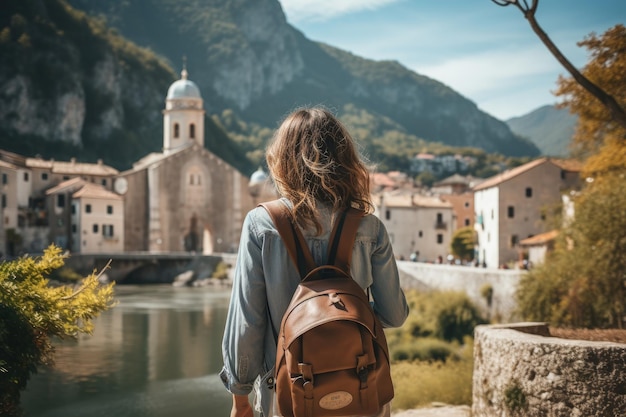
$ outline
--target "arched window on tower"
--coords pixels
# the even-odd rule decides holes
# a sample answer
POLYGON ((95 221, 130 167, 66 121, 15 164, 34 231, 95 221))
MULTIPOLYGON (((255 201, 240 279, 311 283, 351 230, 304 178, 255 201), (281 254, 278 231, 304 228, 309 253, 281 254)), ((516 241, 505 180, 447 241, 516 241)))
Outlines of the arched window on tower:
POLYGON ((175 138, 179 138, 180 134, 180 128, 178 123, 176 123, 174 124, 174 128, 173 137, 175 138))
POLYGON ((189 136, 191 139, 195 139, 195 124, 191 123, 189 127, 189 136))

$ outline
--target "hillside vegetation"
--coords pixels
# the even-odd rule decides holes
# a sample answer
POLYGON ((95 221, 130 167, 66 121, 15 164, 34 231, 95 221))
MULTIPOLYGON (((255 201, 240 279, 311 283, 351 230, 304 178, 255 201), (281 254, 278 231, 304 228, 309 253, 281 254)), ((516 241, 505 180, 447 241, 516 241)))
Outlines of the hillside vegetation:
POLYGON ((567 157, 570 153, 570 145, 574 133, 577 117, 565 109, 560 109, 554 106, 548 105, 539 108, 523 116, 512 118, 506 121, 512 131, 521 136, 526 137, 536 145, 540 150, 542 155, 562 157, 567 157))
POLYGON ((506 156, 536 156, 539 152, 535 144, 512 133, 506 124, 480 111, 476 105, 440 82, 414 73, 396 62, 368 60, 327 45, 310 41, 287 23, 278 0, 147 0, 143 2, 78 0, 6 0, 0 12, 0 51, 3 57, 0 68, 0 147, 23 154, 66 159, 73 155, 89 162, 101 158, 108 164, 124 170, 141 157, 162 147, 162 111, 167 88, 177 77, 185 55, 190 78, 200 86, 207 112, 205 144, 210 150, 248 175, 262 159, 264 146, 282 117, 299 105, 323 104, 335 112, 352 128, 365 153, 383 169, 407 170, 410 156, 421 151, 476 149, 506 156))

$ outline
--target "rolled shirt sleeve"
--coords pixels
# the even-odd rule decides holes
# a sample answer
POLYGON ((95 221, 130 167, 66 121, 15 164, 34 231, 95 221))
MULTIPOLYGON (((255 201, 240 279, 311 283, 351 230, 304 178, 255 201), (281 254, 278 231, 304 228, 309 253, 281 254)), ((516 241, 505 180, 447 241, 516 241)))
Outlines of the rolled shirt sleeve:
POLYGON ((222 344, 224 367, 220 373, 220 377, 225 386, 231 393, 239 395, 246 395, 251 392, 255 380, 263 370, 263 346, 267 325, 267 303, 261 256, 262 246, 253 221, 253 211, 246 216, 243 224, 229 308, 222 344))
POLYGON ((395 258, 389 238, 386 229, 382 223, 379 223, 379 227, 376 247, 372 255, 371 259, 373 282, 371 288, 371 292, 374 302, 373 306, 374 310, 384 327, 398 327, 402 325, 408 316, 409 308, 404 293, 400 287, 399 274, 395 258))

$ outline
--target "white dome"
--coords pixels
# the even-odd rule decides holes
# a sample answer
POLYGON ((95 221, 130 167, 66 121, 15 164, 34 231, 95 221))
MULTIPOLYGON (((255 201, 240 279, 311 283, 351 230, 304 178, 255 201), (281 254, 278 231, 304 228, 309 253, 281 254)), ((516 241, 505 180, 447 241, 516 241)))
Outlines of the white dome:
POLYGON ((198 87, 194 82, 187 79, 187 71, 183 70, 181 79, 176 81, 169 87, 166 99, 198 98, 202 98, 198 87))
POLYGON ((250 178, 250 184, 258 184, 263 183, 268 180, 268 175, 264 172, 262 168, 260 168, 252 174, 250 178))

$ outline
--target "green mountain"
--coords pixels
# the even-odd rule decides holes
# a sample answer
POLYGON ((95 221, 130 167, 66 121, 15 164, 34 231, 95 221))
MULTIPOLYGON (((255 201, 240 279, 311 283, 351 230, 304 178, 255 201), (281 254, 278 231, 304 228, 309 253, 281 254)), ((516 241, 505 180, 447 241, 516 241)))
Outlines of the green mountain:
MULTIPOLYGON (((0 148, 30 156, 38 154, 46 158, 68 159, 73 156, 92 163, 101 158, 106 163, 124 170, 145 154, 162 148, 162 111, 168 86, 178 78, 166 61, 149 50, 126 40, 115 30, 109 28, 102 19, 96 19, 70 6, 62 0, 4 0, 0 13, 0 148)), ((216 145, 214 152, 246 172, 253 166, 240 155, 244 152, 208 117, 206 128, 208 146, 216 145)))
POLYGON ((565 157, 569 155, 569 148, 578 118, 565 109, 560 109, 554 106, 547 105, 539 108, 523 116, 512 118, 506 121, 506 122, 513 132, 532 141, 540 150, 543 155, 565 157))
POLYGON ((4 58, 0 64, 0 147, 27 154, 41 153, 44 157, 72 155, 90 159, 101 158, 113 166, 125 168, 144 154, 162 146, 162 111, 166 91, 186 57, 190 78, 200 86, 207 111, 207 148, 247 173, 261 159, 263 146, 280 119, 297 105, 324 104, 337 112, 363 144, 370 159, 390 169, 407 168, 409 156, 423 150, 453 151, 451 147, 472 147, 509 156, 533 156, 540 153, 535 145, 512 132, 506 124, 479 110, 475 104, 441 83, 420 75, 395 62, 367 60, 331 46, 310 41, 287 23, 278 0, 70 0, 71 7, 65 0, 5 0, 0 11, 0 52, 4 58))

